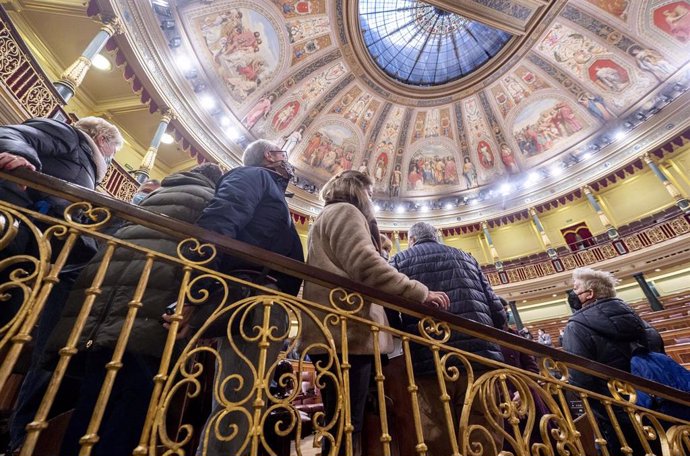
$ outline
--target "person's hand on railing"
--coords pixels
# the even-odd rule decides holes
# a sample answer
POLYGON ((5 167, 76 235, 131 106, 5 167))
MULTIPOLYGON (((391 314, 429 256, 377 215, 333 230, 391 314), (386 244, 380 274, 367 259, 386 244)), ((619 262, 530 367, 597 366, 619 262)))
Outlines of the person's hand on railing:
MULTIPOLYGON (((180 320, 176 337, 176 340, 184 339, 188 337, 194 330, 190 324, 192 318, 198 306, 184 305, 182 311, 182 320, 180 320)), ((164 329, 169 329, 172 322, 172 318, 174 314, 174 307, 168 307, 162 317, 164 329), (172 309, 172 312, 168 311, 172 309)))
POLYGON ((450 305, 450 301, 447 295, 443 292, 433 291, 429 291, 427 296, 423 304, 429 306, 439 308, 443 310, 448 310, 450 305))
POLYGON ((27 168, 33 171, 36 171, 36 167, 23 157, 13 154, 9 152, 0 152, 0 169, 10 171, 19 168, 27 168))
MULTIPOLYGON (((0 170, 11 171, 20 168, 26 168, 36 172, 36 167, 23 157, 13 154, 9 152, 0 152, 0 170)), ((26 186, 21 185, 19 186, 22 190, 26 190, 26 186)))

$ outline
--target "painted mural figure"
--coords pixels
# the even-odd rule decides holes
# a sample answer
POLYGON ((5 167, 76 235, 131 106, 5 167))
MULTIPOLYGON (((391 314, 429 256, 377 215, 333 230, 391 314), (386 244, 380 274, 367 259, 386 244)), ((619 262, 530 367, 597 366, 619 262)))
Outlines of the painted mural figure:
POLYGON ((275 99, 275 94, 272 93, 266 97, 262 97, 257 103, 244 117, 241 122, 247 129, 251 129, 260 119, 267 117, 272 105, 272 103, 275 99))
POLYGON ((475 168, 469 157, 464 157, 463 170, 463 175, 465 179, 466 183, 466 188, 469 189, 478 186, 477 177, 477 173, 475 168))
POLYGON ((664 59, 660 53, 652 49, 645 49, 637 48, 630 51, 631 55, 635 57, 638 67, 644 71, 651 73, 660 82, 669 77, 675 69, 664 59))
POLYGON ((614 117, 607 107, 603 98, 599 95, 594 95, 585 91, 578 98, 578 103, 586 107, 590 113, 603 122, 606 122, 614 117))
POLYGON ((388 157, 386 153, 381 153, 377 159, 374 172, 374 177, 376 182, 382 182, 385 175, 386 170, 388 162, 388 157))
POLYGON ((480 141, 477 147, 477 150, 480 164, 486 169, 490 169, 494 167, 494 160, 490 145, 484 141, 480 141))
POLYGON ((402 180, 402 173, 400 167, 400 165, 396 165, 394 170, 392 173, 390 183, 390 197, 398 197, 400 194, 400 188, 402 180))
POLYGON ((520 172, 520 170, 516 162, 515 157, 513 152, 507 144, 504 143, 500 145, 501 150, 500 154, 501 160, 505 166, 506 170, 511 174, 516 174, 520 172))
POLYGON ((408 176, 408 181, 407 186, 409 190, 417 190, 421 188, 422 184, 422 177, 419 171, 416 163, 412 162, 410 165, 410 170, 408 176))
POLYGON ((283 150, 287 153, 289 159, 290 158, 294 149, 299 142, 301 142, 304 130, 304 126, 300 126, 300 127, 285 138, 285 142, 283 146, 283 150))
POLYGON ((690 40, 690 10, 684 4, 678 4, 672 9, 663 10, 664 19, 670 30, 670 33, 681 42, 686 43, 690 40))
POLYGON ((300 109, 300 103, 297 101, 291 101, 284 106, 273 116, 272 123, 273 127, 276 131, 280 131, 286 128, 293 121, 300 109))
POLYGON ((609 66, 599 66, 595 71, 596 80, 595 81, 598 85, 607 90, 618 92, 622 91, 628 84, 628 79, 619 69, 609 66))
POLYGON ((370 175, 368 167, 368 160, 366 159, 365 158, 360 166, 359 165, 358 171, 368 176, 369 175, 370 175))
POLYGON ((302 155, 304 162, 311 163, 313 158, 316 154, 317 149, 321 146, 322 135, 320 132, 316 132, 312 138, 309 141, 302 155))

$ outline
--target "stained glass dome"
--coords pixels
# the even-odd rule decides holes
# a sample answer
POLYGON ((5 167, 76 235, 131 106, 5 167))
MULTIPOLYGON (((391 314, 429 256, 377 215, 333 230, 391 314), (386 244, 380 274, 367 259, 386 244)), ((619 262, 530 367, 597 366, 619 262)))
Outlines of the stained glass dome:
POLYGON ((359 0, 359 15, 364 41, 373 59, 383 71, 391 77, 405 84, 421 86, 431 86, 444 84, 468 75, 497 54, 513 35, 508 33, 416 0, 359 0))

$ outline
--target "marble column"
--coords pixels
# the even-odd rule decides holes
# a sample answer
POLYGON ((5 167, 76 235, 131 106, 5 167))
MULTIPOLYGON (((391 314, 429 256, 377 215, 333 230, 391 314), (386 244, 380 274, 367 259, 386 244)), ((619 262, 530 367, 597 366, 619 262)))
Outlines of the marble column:
POLYGON ((134 173, 136 180, 140 183, 145 182, 149 177, 151 171, 154 167, 158 149, 163 135, 165 133, 170 122, 174 117, 170 111, 165 111, 160 121, 157 129, 152 139, 149 147, 142 161, 139 169, 134 173))
POLYGON ((690 201, 685 197, 681 193, 654 161, 649 153, 644 153, 642 157, 644 161, 649 167, 655 175, 662 183, 668 192, 675 200, 677 205, 682 211, 686 212, 690 211, 690 201))
POLYGON ((542 224, 538 216, 536 209, 532 207, 529 208, 529 213, 532 217, 532 220, 546 249, 546 251, 550 258, 554 259, 558 257, 556 250, 552 246, 550 239, 546 233, 542 224))
POLYGON ((615 239, 619 237, 619 234, 615 226, 612 225, 608 217, 604 212, 600 204, 592 192, 592 189, 587 185, 582 188, 582 190, 591 206, 595 211, 599 217, 601 222, 607 230, 607 233, 610 239, 615 239))
POLYGON ((72 98, 91 67, 94 56, 100 52, 108 40, 114 35, 121 32, 121 27, 118 18, 110 18, 102 22, 102 27, 83 52, 81 56, 66 69, 61 75, 59 80, 54 83, 59 94, 66 103, 72 98))

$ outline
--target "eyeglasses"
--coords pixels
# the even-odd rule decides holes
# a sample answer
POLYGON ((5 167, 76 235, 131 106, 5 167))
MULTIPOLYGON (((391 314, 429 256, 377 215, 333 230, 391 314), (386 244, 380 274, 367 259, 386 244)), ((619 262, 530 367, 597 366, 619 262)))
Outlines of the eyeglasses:
POLYGON ((287 152, 283 150, 270 150, 269 153, 274 154, 280 154, 284 156, 285 157, 287 157, 287 152))

